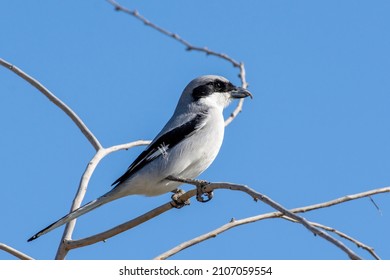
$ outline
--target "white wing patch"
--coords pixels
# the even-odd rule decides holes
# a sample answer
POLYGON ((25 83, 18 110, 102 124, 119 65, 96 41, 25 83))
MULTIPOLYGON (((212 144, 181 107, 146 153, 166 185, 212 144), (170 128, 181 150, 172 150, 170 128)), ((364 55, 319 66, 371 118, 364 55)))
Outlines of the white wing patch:
POLYGON ((163 141, 162 145, 161 143, 154 152, 146 158, 149 162, 150 161, 156 158, 161 155, 164 157, 162 158, 166 158, 168 154, 169 144, 165 144, 163 141))

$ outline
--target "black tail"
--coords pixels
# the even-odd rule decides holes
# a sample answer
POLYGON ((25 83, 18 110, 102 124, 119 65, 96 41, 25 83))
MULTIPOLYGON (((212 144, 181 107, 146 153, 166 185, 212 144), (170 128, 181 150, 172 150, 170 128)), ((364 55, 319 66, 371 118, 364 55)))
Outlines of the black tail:
POLYGON ((40 231, 31 237, 27 240, 28 242, 32 241, 45 234, 56 228, 61 226, 82 215, 89 212, 94 209, 114 199, 113 196, 109 196, 103 195, 97 199, 92 201, 77 209, 66 215, 50 225, 40 231))

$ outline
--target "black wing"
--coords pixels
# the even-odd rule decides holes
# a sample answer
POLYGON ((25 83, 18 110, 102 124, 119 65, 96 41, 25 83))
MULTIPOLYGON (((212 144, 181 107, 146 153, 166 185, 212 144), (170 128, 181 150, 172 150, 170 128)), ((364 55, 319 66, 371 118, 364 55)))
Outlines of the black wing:
POLYGON ((180 126, 167 132, 159 137, 159 138, 147 147, 147 149, 142 152, 129 167, 127 171, 112 184, 112 186, 117 186, 126 180, 130 177, 136 172, 155 159, 164 154, 169 150, 196 131, 200 126, 205 116, 205 112, 200 114, 197 114, 194 118, 180 126))

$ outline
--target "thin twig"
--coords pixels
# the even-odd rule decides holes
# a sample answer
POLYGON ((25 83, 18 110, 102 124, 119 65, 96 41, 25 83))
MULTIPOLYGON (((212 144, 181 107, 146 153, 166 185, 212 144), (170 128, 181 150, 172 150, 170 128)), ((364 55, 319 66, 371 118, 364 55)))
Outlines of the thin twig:
MULTIPOLYGON (((68 240, 64 243, 68 251, 69 250, 86 246, 99 242, 103 241, 116 235, 133 228, 151 219, 160 215, 173 208, 172 202, 168 202, 144 214, 133 219, 101 233, 85 238, 77 240, 68 240)), ((184 202, 196 194, 196 190, 191 190, 181 195, 179 199, 184 202)))
MULTIPOLYGON (((241 225, 257 222, 261 220, 276 218, 280 218, 284 215, 280 212, 271 212, 263 214, 242 219, 238 220, 233 220, 226 224, 214 230, 182 243, 171 249, 154 258, 157 259, 165 259, 170 257, 187 248, 207 240, 216 236, 224 232, 241 225)), ((290 211, 294 213, 303 213, 318 209, 330 207, 339 204, 373 195, 390 192, 390 187, 385 187, 383 188, 375 189, 351 195, 344 196, 330 201, 302 207, 291 209, 290 211)))
MULTIPOLYGON (((228 126, 238 115, 242 110, 244 102, 244 99, 240 99, 235 109, 225 121, 225 126, 228 126)), ((239 76, 241 80, 243 89, 244 88, 247 88, 248 86, 246 79, 246 73, 244 65, 244 63, 241 63, 240 66, 240 72, 239 76)))
POLYGON ((141 22, 150 27, 167 36, 172 38, 180 43, 186 47, 186 50, 190 51, 194 50, 195 51, 203 52, 207 55, 215 56, 223 59, 231 63, 235 67, 240 68, 241 63, 235 60, 228 55, 211 50, 206 47, 201 47, 195 46, 190 43, 177 34, 167 30, 159 26, 152 22, 142 15, 136 10, 132 10, 125 7, 121 5, 116 1, 112 0, 108 0, 106 1, 113 5, 116 11, 120 11, 130 15, 141 21, 141 22))
POLYGON ((38 81, 32 77, 27 74, 19 68, 0 58, 0 64, 6 68, 13 72, 29 83, 37 89, 59 108, 67 115, 68 115, 81 131, 96 151, 103 147, 95 136, 89 129, 75 112, 68 106, 45 87, 38 81))
MULTIPOLYGON (((370 247, 356 239, 334 228, 318 223, 314 222, 310 222, 313 226, 324 229, 325 230, 334 233, 343 238, 353 243, 360 248, 361 248, 369 252, 375 259, 380 260, 380 257, 377 255, 372 247, 370 247)), ((288 217, 284 216, 281 218, 288 220, 292 222, 297 223, 297 221, 288 217)))
MULTIPOLYGON (((139 20, 146 25, 159 32, 175 40, 181 44, 184 45, 187 51, 196 51, 205 53, 207 55, 214 56, 222 59, 232 64, 232 66, 239 69, 239 76, 243 88, 247 88, 248 85, 246 80, 246 76, 245 67, 243 62, 239 62, 226 54, 219 52, 213 51, 206 47, 201 47, 193 45, 179 35, 161 27, 156 24, 152 22, 142 15, 136 10, 132 10, 120 5, 117 1, 113 0, 107 0, 107 2, 114 6, 115 10, 123 12, 134 17, 139 20)), ((237 116, 242 110, 244 102, 244 99, 240 99, 237 104, 235 109, 225 121, 225 126, 229 125, 237 116)))
POLYGON ((1 250, 5 251, 22 260, 34 260, 33 258, 11 247, 3 243, 0 243, 0 250, 1 250))
MULTIPOLYGON (((238 226, 263 220, 273 218, 278 218, 283 216, 283 213, 279 212, 272 212, 263 214, 242 219, 238 220, 233 220, 226 224, 216 229, 192 239, 184 242, 165 252, 154 258, 157 259, 165 259, 170 257, 187 248, 207 240, 216 236, 222 233, 238 226)), ((360 193, 345 196, 329 201, 312 205, 296 208, 289 210, 290 212, 295 213, 301 213, 308 212, 314 210, 328 207, 343 203, 349 201, 354 200, 373 195, 390 192, 390 187, 386 187, 382 188, 376 189, 360 193)))
POLYGON ((215 189, 225 189, 236 190, 241 191, 246 193, 252 197, 256 200, 260 200, 266 204, 277 210, 287 216, 296 220, 314 234, 319 236, 323 238, 336 246, 346 253, 351 259, 362 259, 357 254, 346 246, 344 244, 327 233, 313 226, 304 218, 288 210, 281 205, 275 201, 264 195, 244 185, 233 184, 227 183, 213 183, 203 187, 203 191, 207 193, 215 189))

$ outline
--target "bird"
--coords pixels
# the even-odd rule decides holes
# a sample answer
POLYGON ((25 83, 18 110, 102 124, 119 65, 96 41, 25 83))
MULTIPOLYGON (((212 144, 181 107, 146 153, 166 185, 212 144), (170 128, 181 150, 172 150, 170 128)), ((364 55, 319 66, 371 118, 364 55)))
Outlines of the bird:
POLYGON ((228 79, 221 76, 213 75, 205 75, 193 79, 184 89, 182 93, 172 116, 155 138, 127 169, 124 174, 114 181, 112 189, 103 195, 71 212, 32 236, 28 239, 28 243, 49 232, 94 209, 114 200, 130 195, 156 196, 176 190, 183 183, 167 179, 167 177, 194 179, 209 167, 216 157, 223 142, 225 125, 223 111, 233 99, 239 99, 249 97, 253 98, 252 93, 245 88, 233 85, 228 79))

